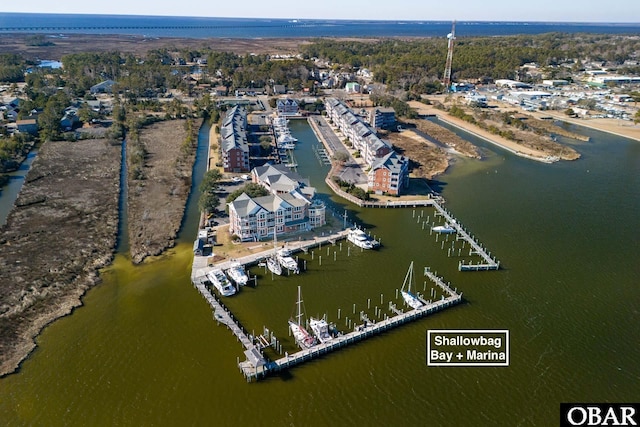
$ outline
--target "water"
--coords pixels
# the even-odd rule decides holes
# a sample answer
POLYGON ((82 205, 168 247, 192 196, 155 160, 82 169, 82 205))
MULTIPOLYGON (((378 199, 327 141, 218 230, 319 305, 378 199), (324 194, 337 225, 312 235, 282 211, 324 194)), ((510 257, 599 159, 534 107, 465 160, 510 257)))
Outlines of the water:
MULTIPOLYGON (((397 21, 355 20, 341 20, 229 18, 148 16, 0 13, 0 32, 35 32, 51 34, 118 34, 139 35, 152 37, 227 38, 294 37, 442 37, 451 31, 451 21, 409 20, 397 21)), ((461 21, 456 23, 456 33, 458 37, 527 34, 537 34, 553 32, 576 33, 637 34, 640 24, 634 23, 617 24, 609 23, 541 22, 507 22, 461 21)))
MULTIPOLYGON (((393 298, 412 259, 418 269, 428 265, 464 293, 466 303, 300 366, 264 381, 247 385, 235 365, 243 349, 227 329, 216 324, 206 303, 189 284, 193 215, 190 209, 179 245, 154 262, 134 267, 122 254, 102 275, 105 281, 86 295, 83 307, 48 327, 38 339, 38 348, 17 373, 0 380, 0 417, 6 425, 211 425, 290 425, 297 426, 358 425, 517 426, 556 426, 560 401, 637 401, 640 352, 638 268, 635 252, 640 236, 636 221, 640 206, 640 143, 581 129, 592 137, 591 142, 574 144, 583 156, 582 160, 547 165, 519 158, 487 145, 485 161, 462 160, 440 179, 449 210, 497 256, 504 268, 498 272, 458 273, 457 258, 450 258, 415 221, 413 209, 361 209, 326 194, 322 197, 349 211, 383 240, 381 251, 365 252, 328 247, 306 256, 308 270, 297 276, 272 279, 256 267, 251 273, 260 275, 258 288, 247 287, 237 296, 226 300, 248 331, 270 327, 290 352, 294 348, 285 323, 294 311, 297 286, 301 284, 307 315, 325 314, 344 329, 345 317, 353 318, 352 304, 363 310, 369 297, 374 308, 383 292, 384 304, 393 298), (511 365, 506 368, 430 368, 425 363, 425 330, 481 328, 509 329, 511 333, 511 365)), ((307 125, 293 121, 290 129, 301 142, 295 154, 301 171, 320 192, 327 192, 323 182, 325 171, 310 151, 316 139, 307 125)))
POLYGON ((4 187, 0 188, 0 226, 5 224, 9 213, 13 207, 28 172, 37 154, 38 149, 34 147, 29 153, 25 159, 21 164, 17 171, 8 174, 9 178, 8 182, 4 187))

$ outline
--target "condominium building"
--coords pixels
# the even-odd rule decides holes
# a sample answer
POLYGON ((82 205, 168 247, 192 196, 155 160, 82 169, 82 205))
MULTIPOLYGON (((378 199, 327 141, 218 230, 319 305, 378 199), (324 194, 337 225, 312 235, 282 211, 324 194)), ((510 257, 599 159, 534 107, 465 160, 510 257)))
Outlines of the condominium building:
POLYGON ((223 166, 225 172, 247 172, 250 170, 249 161, 249 148, 246 131, 247 121, 247 112, 242 106, 235 106, 227 111, 225 118, 220 129, 221 151, 221 155, 223 166))

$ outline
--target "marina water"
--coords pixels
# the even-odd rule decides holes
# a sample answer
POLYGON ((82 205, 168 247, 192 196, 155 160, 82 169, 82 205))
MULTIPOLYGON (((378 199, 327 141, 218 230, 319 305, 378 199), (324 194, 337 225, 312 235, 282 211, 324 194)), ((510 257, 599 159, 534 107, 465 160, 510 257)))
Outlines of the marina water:
MULTIPOLYGON (((247 384, 235 365, 243 349, 225 327, 217 325, 207 304, 191 286, 189 278, 197 215, 190 206, 179 245, 155 260, 134 267, 123 253, 102 274, 103 282, 84 297, 84 306, 49 326, 38 339, 38 348, 16 373, 0 380, 0 417, 5 425, 282 425, 305 426, 348 425, 523 426, 556 426, 560 401, 637 401, 640 378, 640 348, 637 243, 640 239, 637 216, 640 208, 640 143, 584 129, 573 129, 591 135, 591 141, 573 144, 582 155, 580 160, 549 165, 519 158, 479 141, 486 151, 483 161, 461 159, 436 183, 447 200, 447 208, 502 262, 500 272, 457 272, 458 257, 450 257, 415 218, 434 214, 428 209, 360 209, 330 195, 323 181, 327 169, 315 159, 311 147, 318 142, 306 122, 291 123, 292 133, 301 141, 295 153, 300 171, 340 213, 347 208, 350 216, 383 241, 380 251, 362 251, 334 245, 304 256, 308 269, 299 275, 272 279, 257 267, 258 287, 244 287, 239 295, 225 300, 246 329, 260 332, 267 325, 290 352, 294 347, 286 326, 294 308, 297 286, 301 285, 307 315, 323 315, 345 331, 345 317, 374 305, 393 300, 411 260, 419 271, 426 265, 464 292, 465 303, 307 363, 260 382, 247 384), (426 366, 425 337, 427 329, 483 329, 509 329, 512 338, 509 368, 435 368, 426 366)), ((202 130, 201 145, 209 130, 202 130)))

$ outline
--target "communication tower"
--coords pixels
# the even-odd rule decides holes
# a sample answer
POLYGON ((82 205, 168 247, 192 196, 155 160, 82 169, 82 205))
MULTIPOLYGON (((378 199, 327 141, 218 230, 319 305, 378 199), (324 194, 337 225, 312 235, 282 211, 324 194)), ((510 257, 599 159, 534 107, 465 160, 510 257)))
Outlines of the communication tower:
POLYGON ((451 80, 452 64, 454 43, 455 37, 455 27, 456 21, 454 20, 452 24, 452 31, 447 36, 448 42, 448 46, 446 62, 443 83, 445 87, 445 91, 450 92, 451 80))

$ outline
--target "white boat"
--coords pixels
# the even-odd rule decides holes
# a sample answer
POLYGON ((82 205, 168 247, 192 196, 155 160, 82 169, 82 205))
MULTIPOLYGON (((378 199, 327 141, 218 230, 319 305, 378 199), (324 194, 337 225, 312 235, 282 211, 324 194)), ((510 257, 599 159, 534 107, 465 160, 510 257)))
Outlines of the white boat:
POLYGON ((248 283, 249 278, 245 271, 244 267, 237 261, 233 261, 230 266, 226 271, 227 276, 235 283, 240 286, 244 286, 248 283))
POLYGON ((285 268, 298 274, 299 273, 299 269, 297 261, 291 256, 291 252, 285 248, 281 248, 277 253, 277 258, 279 263, 285 268))
POLYGON ((227 278, 224 274, 221 269, 215 268, 207 273, 207 277, 209 280, 222 296, 230 296, 236 293, 235 287, 229 282, 227 278))
POLYGON ((266 265, 269 270, 273 273, 277 275, 281 275, 282 273, 282 267, 279 262, 275 257, 271 256, 266 259, 266 265))
POLYGON ((277 140, 278 144, 289 143, 293 144, 298 141, 298 139, 294 137, 287 131, 285 131, 279 135, 277 140))
POLYGON ((348 231, 347 240, 359 247, 365 249, 372 249, 380 245, 378 242, 372 239, 363 231, 359 229, 355 228, 348 231))
POLYGON ((298 286, 298 298, 296 304, 296 316, 288 321, 291 332, 296 342, 300 348, 305 349, 310 348, 316 344, 316 340, 314 336, 308 333, 302 325, 302 319, 303 315, 301 293, 300 286, 298 286))
POLYGON ((313 333, 321 344, 329 341, 333 339, 329 332, 328 324, 324 318, 320 319, 316 319, 310 316, 309 325, 313 333))
POLYGON ((415 309, 422 307, 424 305, 422 301, 415 295, 411 291, 411 285, 414 280, 413 277, 413 261, 412 261, 405 277, 403 285, 401 290, 401 294, 406 304, 415 309))
POLYGON ((448 223, 444 223, 446 224, 442 226, 437 226, 430 228, 434 231, 439 233, 448 234, 456 233, 456 229, 448 223))
POLYGON ((296 145, 293 143, 279 143, 279 148, 286 150, 292 150, 296 148, 296 145))

